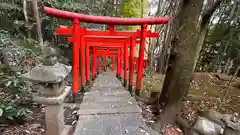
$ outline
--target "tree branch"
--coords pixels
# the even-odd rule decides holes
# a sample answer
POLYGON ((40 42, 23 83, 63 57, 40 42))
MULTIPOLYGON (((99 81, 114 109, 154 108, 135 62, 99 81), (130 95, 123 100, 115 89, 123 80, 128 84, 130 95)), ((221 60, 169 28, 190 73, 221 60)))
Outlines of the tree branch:
POLYGON ((205 25, 207 25, 216 9, 218 8, 223 0, 217 0, 204 12, 202 17, 201 28, 205 27, 205 25))

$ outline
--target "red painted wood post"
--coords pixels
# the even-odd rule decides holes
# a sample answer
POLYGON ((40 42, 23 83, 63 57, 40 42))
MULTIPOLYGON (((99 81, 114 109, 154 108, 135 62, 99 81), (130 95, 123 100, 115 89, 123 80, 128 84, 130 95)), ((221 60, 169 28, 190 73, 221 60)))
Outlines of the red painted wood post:
MULTIPOLYGON (((115 28, 115 26, 113 25, 109 25, 108 29, 109 29, 110 32, 114 32, 115 28)), ((112 69, 114 72, 114 68, 115 58, 113 55, 112 60, 112 69)), ((117 66, 116 67, 117 69, 117 66)), ((117 71, 116 70, 116 72, 117 72, 117 71)))
POLYGON ((123 53, 121 48, 120 47, 120 51, 119 64, 119 78, 121 81, 122 77, 122 55, 123 57, 122 53, 123 53))
POLYGON ((134 57, 134 64, 133 68, 134 66, 133 70, 135 73, 136 69, 136 61, 134 57))
POLYGON ((109 31, 114 32, 115 28, 115 26, 113 25, 109 25, 109 31))
POLYGON ((73 58, 73 100, 75 103, 75 95, 78 91, 79 87, 79 53, 80 37, 79 27, 80 23, 78 19, 74 19, 73 22, 73 48, 72 46, 73 54, 72 52, 73 58))
POLYGON ((134 60, 134 54, 135 46, 133 45, 137 44, 134 42, 136 42, 136 38, 133 38, 129 41, 131 41, 130 46, 130 55, 129 59, 130 57, 129 62, 129 85, 128 89, 131 94, 132 92, 133 82, 134 68, 134 63, 135 65, 134 60))
POLYGON ((99 74, 101 70, 101 56, 99 54, 98 59, 98 69, 97 74, 99 74))
POLYGON ((136 60, 135 58, 135 70, 137 73, 138 69, 138 64, 139 60, 138 62, 139 56, 136 60))
POLYGON ((138 97, 140 95, 141 85, 142 85, 143 69, 144 56, 145 44, 145 31, 147 30, 147 26, 148 25, 145 24, 141 25, 141 30, 140 45, 139 53, 138 66, 137 74, 136 89, 135 93, 138 97))
POLYGON ((120 65, 120 51, 118 51, 117 58, 117 64, 116 73, 116 77, 119 78, 120 76, 119 75, 120 67, 119 69, 120 65))
POLYGON ((107 56, 106 55, 102 56, 104 57, 104 70, 106 73, 107 67, 107 56))
POLYGON ((127 68, 128 54, 128 44, 124 44, 124 79, 123 86, 126 87, 127 85, 127 68))
POLYGON ((90 83, 90 50, 88 45, 86 43, 86 85, 89 85, 90 83))
POLYGON ((84 38, 85 37, 81 36, 81 40, 80 43, 81 41, 80 48, 80 53, 81 57, 80 55, 81 69, 81 91, 84 92, 84 87, 86 83, 86 79, 85 66, 85 54, 86 56, 85 51, 85 43, 84 38))
MULTIPOLYGON (((134 65, 136 64, 134 63, 134 59, 133 59, 133 63, 132 63, 133 64, 133 72, 134 72, 134 65)), ((131 46, 130 46, 130 53, 131 53, 131 46)), ((130 67, 129 67, 130 68, 130 67)), ((129 70, 130 70, 130 69, 129 70)))
POLYGON ((112 59, 111 58, 112 62, 112 71, 114 71, 114 67, 115 57, 114 56, 111 57, 112 59))
POLYGON ((92 60, 92 75, 93 81, 96 77, 96 52, 95 47, 93 47, 92 60))

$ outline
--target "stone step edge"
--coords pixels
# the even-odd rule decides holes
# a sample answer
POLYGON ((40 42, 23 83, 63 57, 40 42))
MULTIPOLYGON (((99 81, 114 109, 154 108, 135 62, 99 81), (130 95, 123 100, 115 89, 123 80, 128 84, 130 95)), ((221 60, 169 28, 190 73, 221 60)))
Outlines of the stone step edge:
POLYGON ((136 107, 132 108, 136 110, 132 111, 131 108, 133 107, 126 108, 128 107, 124 108, 122 108, 126 110, 121 110, 121 108, 113 109, 114 108, 104 109, 79 109, 77 113, 77 115, 95 115, 102 114, 100 115, 105 114, 117 114, 132 113, 142 113, 142 111, 140 107, 136 107), (83 112, 86 111, 86 113, 83 112), (128 111, 129 110, 131 111, 128 111))
POLYGON ((92 116, 96 116, 109 115, 113 115, 126 114, 126 115, 129 114, 140 114, 142 118, 142 116, 140 112, 124 112, 122 113, 104 113, 90 114, 77 114, 77 117, 92 116))
POLYGON ((69 135, 69 131, 71 130, 72 126, 68 125, 64 125, 64 129, 62 131, 61 135, 69 135))

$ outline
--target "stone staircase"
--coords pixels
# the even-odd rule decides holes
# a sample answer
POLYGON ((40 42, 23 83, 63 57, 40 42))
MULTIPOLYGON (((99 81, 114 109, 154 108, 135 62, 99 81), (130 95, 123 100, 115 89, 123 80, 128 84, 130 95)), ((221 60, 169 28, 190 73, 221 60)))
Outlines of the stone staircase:
POLYGON ((138 105, 134 97, 132 97, 128 91, 124 89, 120 81, 116 79, 114 72, 104 72, 99 75, 96 79, 90 91, 85 93, 82 103, 80 104, 80 108, 78 112, 79 119, 78 120, 74 134, 75 135, 158 135, 158 133, 147 127, 141 115, 141 109, 138 105))

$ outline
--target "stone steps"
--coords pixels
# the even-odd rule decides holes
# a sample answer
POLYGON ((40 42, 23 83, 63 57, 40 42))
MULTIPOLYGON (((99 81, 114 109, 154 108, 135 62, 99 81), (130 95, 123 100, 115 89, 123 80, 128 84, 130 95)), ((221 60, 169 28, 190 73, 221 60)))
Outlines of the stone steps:
POLYGON ((134 97, 132 97, 128 91, 124 89, 120 81, 115 78, 115 73, 111 72, 106 72, 99 75, 99 76, 95 81, 90 91, 85 93, 83 100, 79 107, 80 108, 78 112, 79 117, 78 121, 74 135, 157 135, 159 134, 150 129, 146 130, 147 127, 141 115, 141 109, 138 105, 134 97))

